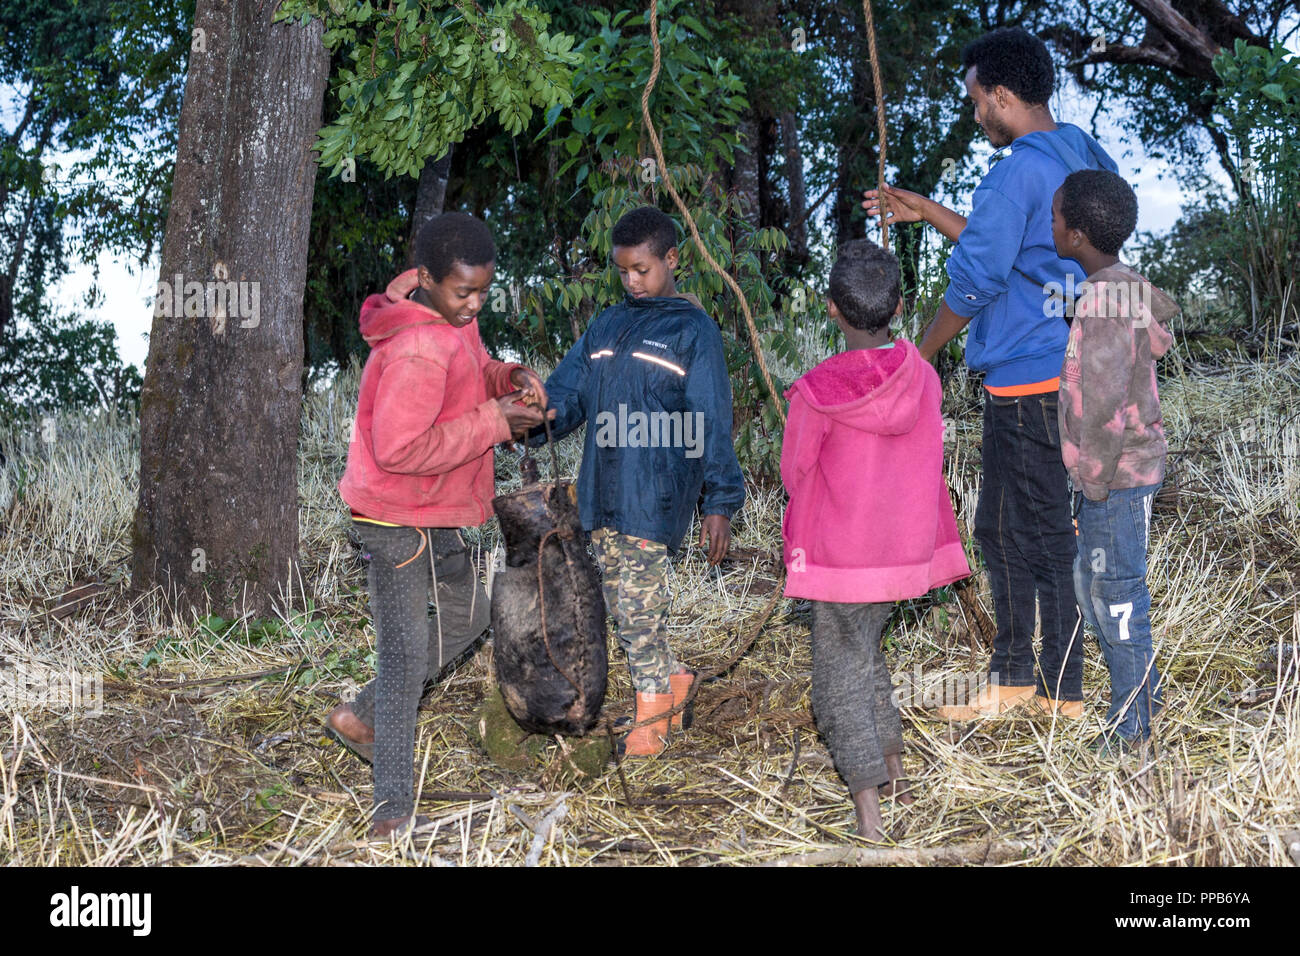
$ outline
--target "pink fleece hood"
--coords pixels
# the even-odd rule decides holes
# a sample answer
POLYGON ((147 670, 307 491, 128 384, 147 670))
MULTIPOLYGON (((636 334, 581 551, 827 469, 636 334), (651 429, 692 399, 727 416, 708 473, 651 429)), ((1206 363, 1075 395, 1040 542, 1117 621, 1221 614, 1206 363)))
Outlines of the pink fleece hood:
POLYGON ((890 349, 854 349, 835 355, 808 372, 791 386, 791 392, 799 391, 812 408, 843 424, 862 431, 884 435, 896 435, 908 432, 915 426, 919 412, 921 391, 917 388, 921 358, 911 343, 899 341, 890 349))
POLYGON ((360 309, 359 326, 363 339, 371 347, 405 329, 416 325, 430 323, 445 323, 445 319, 429 308, 407 298, 418 286, 418 270, 411 269, 394 278, 388 285, 384 294, 372 294, 365 299, 360 309))

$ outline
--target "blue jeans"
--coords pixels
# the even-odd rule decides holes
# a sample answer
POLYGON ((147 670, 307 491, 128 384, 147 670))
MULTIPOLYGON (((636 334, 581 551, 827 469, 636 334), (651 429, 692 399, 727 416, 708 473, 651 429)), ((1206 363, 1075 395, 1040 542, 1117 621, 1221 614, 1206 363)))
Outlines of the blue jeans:
POLYGON ((1128 740, 1137 740, 1149 737, 1151 716, 1163 706, 1160 675, 1155 666, 1150 623, 1151 597, 1146 583, 1148 538, 1152 503, 1159 484, 1111 491, 1105 501, 1092 501, 1076 490, 1074 500, 1078 532, 1074 572, 1076 596, 1083 618, 1097 631, 1111 678, 1111 704, 1106 725, 1128 740))
POLYGON ((1058 392, 1015 397, 984 395, 982 481, 973 530, 989 572, 997 627, 989 670, 1002 687, 1037 685, 1037 694, 1061 701, 1082 700, 1083 651, 1072 578, 1075 547, 1067 473, 1062 462, 1058 420, 1058 392), (1041 625, 1041 653, 1034 654, 1035 617, 1041 625))

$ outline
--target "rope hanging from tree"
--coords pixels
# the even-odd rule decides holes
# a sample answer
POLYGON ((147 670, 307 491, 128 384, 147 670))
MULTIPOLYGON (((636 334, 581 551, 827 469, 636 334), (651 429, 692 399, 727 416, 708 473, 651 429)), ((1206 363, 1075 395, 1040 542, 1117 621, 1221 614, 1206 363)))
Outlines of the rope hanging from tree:
MULTIPOLYGON (((761 343, 749 304, 737 281, 723 268, 706 247, 694 220, 668 174, 661 142, 649 111, 649 99, 661 71, 661 46, 658 35, 657 0, 649 0, 649 22, 653 51, 653 66, 641 99, 642 115, 666 189, 683 218, 702 257, 723 279, 736 296, 745 319, 754 352, 764 383, 783 429, 786 423, 785 409, 775 389, 762 352, 761 343)), ((685 699, 670 710, 669 714, 681 713, 695 698, 704 681, 725 672, 747 653, 756 641, 784 590, 785 575, 782 574, 767 605, 757 616, 747 635, 741 640, 737 649, 721 666, 696 676, 685 699)), ((878 182, 883 188, 885 167, 886 137, 883 87, 875 38, 874 21, 870 0, 863 0, 870 56, 877 103, 877 125, 879 140, 878 182)), ((881 196, 882 209, 881 224, 883 248, 888 249, 888 229, 884 212, 883 190, 881 196)), ((663 719, 663 713, 626 726, 625 730, 649 725, 663 719)), ((960 584, 958 594, 964 608, 971 614, 970 597, 960 584)), ((628 802, 634 802, 622 773, 621 758, 616 762, 628 802)), ((613 747, 613 730, 607 718, 606 729, 613 747)), ((974 640, 972 636, 972 655, 974 651, 974 640)))
POLYGON ((642 115, 666 189, 680 212, 702 257, 711 268, 720 275, 736 296, 746 323, 755 357, 765 386, 783 429, 786 419, 781 397, 774 385, 764 357, 759 334, 747 299, 736 280, 721 265, 708 250, 686 205, 677 191, 667 170, 667 166, 660 139, 650 115, 649 99, 661 71, 661 46, 658 33, 657 0, 650 0, 649 13, 649 24, 653 50, 653 64, 650 76, 641 98, 642 115))
MULTIPOLYGON (((649 22, 653 51, 653 67, 641 100, 642 115, 666 188, 686 223, 693 239, 703 258, 723 279, 736 295, 746 322, 754 354, 770 398, 782 427, 786 424, 785 410, 768 371, 757 329, 747 300, 735 279, 720 265, 705 246, 693 218, 668 176, 661 142, 649 112, 649 98, 661 71, 661 47, 658 34, 658 0, 649 0, 649 22)), ((880 206, 881 246, 889 250, 887 207, 884 193, 887 140, 884 88, 879 59, 871 0, 863 0, 864 17, 876 104, 876 123, 879 142, 877 175, 880 206)), ((971 579, 968 578, 954 586, 960 603, 972 620, 971 647, 974 656, 976 633, 987 646, 991 646, 993 630, 970 590, 971 579)), ((751 634, 736 656, 746 652, 757 636, 759 628, 751 634)), ((689 696, 693 698, 701 683, 697 679, 689 696)), ((961 526, 964 539, 968 538, 963 522, 961 526)))
MULTIPOLYGON (((771 377, 764 355, 760 338, 749 303, 735 278, 716 260, 704 243, 692 216, 669 176, 661 141, 649 111, 649 99, 661 72, 662 56, 658 30, 658 0, 649 0, 649 25, 653 51, 653 64, 650 76, 641 96, 642 116, 665 187, 687 225, 693 240, 703 259, 724 281, 735 295, 745 320, 755 358, 764 384, 782 427, 786 424, 785 409, 771 377)), ((886 153, 886 131, 883 88, 875 34, 873 13, 870 0, 863 0, 869 51, 877 106, 877 127, 879 139, 878 186, 881 190, 882 213, 881 220, 882 247, 888 250, 888 226, 883 211, 883 193, 886 153)))
POLYGON ((887 214, 884 194, 886 155, 886 123, 884 91, 877 47, 872 6, 870 0, 863 0, 865 21, 874 90, 876 101, 876 114, 879 143, 878 158, 878 193, 881 211, 880 222, 882 248, 889 251, 889 244, 887 214))

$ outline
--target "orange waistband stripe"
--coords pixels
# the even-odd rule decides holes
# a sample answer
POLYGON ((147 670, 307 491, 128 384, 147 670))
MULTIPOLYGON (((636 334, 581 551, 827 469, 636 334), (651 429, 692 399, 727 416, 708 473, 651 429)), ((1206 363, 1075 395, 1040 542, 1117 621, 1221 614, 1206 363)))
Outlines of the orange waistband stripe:
POLYGON ((1060 386, 1060 376, 1040 382, 1009 386, 994 386, 984 385, 985 389, 991 394, 1005 397, 1024 396, 1042 394, 1058 391, 1060 386))

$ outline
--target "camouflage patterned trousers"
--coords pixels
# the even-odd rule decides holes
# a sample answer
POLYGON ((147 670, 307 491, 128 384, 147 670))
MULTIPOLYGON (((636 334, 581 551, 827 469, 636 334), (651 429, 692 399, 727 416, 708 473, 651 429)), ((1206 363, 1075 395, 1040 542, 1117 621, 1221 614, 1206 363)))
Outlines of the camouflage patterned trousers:
POLYGON ((634 689, 641 693, 667 693, 671 691, 669 676, 677 670, 677 662, 669 645, 665 624, 671 600, 668 584, 669 561, 665 544, 629 536, 604 528, 592 532, 592 540, 602 573, 603 590, 608 613, 615 618, 619 642, 626 653, 634 689))

